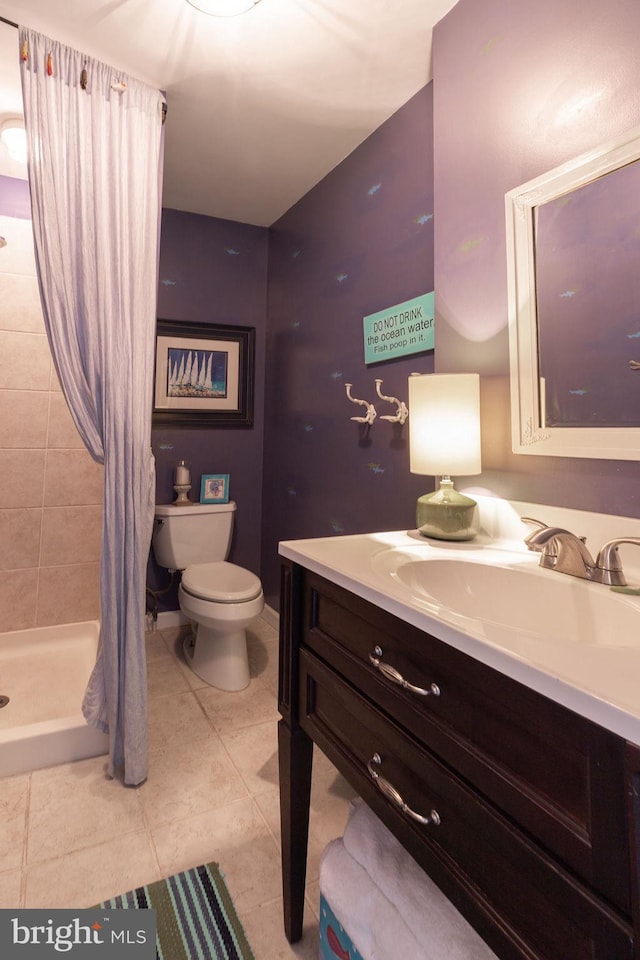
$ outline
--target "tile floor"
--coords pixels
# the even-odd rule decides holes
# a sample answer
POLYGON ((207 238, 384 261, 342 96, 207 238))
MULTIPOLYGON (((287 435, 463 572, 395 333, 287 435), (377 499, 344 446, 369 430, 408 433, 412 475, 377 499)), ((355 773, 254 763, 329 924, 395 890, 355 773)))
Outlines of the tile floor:
POLYGON ((149 694, 150 771, 146 784, 134 790, 106 778, 104 758, 96 758, 0 780, 0 907, 83 907, 211 859, 220 864, 257 960, 316 959, 319 857, 327 841, 342 833, 352 791, 319 750, 314 757, 305 932, 300 943, 291 948, 282 931, 277 762, 277 632, 261 618, 249 635, 252 680, 247 690, 230 695, 203 684, 183 663, 178 627, 147 635, 149 694))

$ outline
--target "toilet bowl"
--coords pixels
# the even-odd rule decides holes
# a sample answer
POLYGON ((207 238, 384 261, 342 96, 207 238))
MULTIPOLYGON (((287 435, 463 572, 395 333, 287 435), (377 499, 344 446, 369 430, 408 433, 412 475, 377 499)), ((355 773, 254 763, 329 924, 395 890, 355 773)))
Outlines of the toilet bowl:
POLYGON ((194 635, 185 639, 184 650, 187 663, 200 678, 219 689, 237 691, 246 688, 250 679, 245 628, 262 613, 264 598, 260 580, 247 570, 225 561, 217 562, 191 565, 184 570, 178 594, 181 611, 194 623, 194 635))
POLYGON ((235 502, 224 504, 157 505, 152 543, 156 561, 167 569, 183 571, 178 594, 180 609, 193 624, 193 633, 184 642, 185 659, 189 667, 205 682, 222 690, 237 691, 244 689, 250 680, 245 628, 264 610, 264 598, 260 580, 255 574, 226 560, 230 548, 235 502))

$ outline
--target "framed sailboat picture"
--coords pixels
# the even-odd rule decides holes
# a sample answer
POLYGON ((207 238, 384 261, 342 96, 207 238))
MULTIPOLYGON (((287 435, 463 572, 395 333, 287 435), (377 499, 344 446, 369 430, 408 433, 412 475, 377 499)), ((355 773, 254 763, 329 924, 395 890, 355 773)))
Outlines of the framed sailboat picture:
POLYGON ((255 328, 173 321, 159 319, 157 323, 153 421, 155 426, 168 425, 249 427, 253 425, 253 387, 255 336, 255 328))

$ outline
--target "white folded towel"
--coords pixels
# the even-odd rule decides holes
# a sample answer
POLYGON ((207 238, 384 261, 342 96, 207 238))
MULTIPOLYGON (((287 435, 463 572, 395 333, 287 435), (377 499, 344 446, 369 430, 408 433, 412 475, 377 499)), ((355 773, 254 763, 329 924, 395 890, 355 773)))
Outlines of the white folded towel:
POLYGON ((336 917, 356 948, 365 960, 437 960, 428 949, 428 944, 421 944, 408 928, 396 908, 389 901, 364 870, 346 851, 342 838, 330 842, 323 852, 320 867, 320 889, 336 917))
MULTIPOLYGON (((343 840, 346 851, 361 866, 394 906, 419 944, 428 943, 430 954, 435 960, 498 960, 494 953, 379 819, 361 799, 352 801, 349 819, 344 834, 343 840)), ((396 957, 404 956, 398 951, 396 957)), ((406 960, 412 955, 405 955, 406 960)))

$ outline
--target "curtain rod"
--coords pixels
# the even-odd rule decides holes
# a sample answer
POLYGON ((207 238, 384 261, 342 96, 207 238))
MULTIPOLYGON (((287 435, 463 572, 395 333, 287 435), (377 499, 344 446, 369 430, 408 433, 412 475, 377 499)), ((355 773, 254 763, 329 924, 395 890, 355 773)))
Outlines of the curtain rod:
MULTIPOLYGON (((19 24, 16 23, 0 15, 0 22, 4 23, 19 30, 19 24)), ((163 106, 162 118, 162 122, 164 125, 166 118, 167 110, 166 101, 163 106)))

